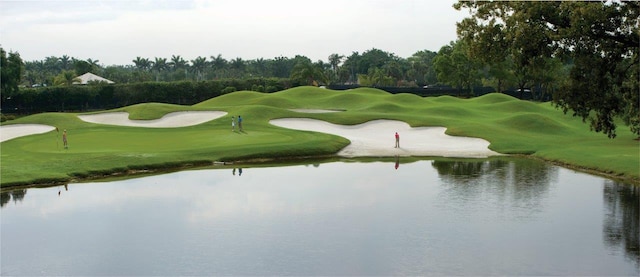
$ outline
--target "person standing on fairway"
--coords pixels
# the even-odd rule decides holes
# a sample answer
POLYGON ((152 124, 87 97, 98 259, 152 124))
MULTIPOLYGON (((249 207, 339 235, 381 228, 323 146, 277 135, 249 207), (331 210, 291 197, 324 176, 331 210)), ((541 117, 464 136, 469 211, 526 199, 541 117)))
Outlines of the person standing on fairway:
POLYGON ((238 119, 238 123, 239 131, 241 131, 242 133, 243 129, 242 122, 243 120, 241 116, 239 114, 238 119))
POLYGON ((232 127, 232 131, 235 132, 235 124, 236 126, 235 118, 236 117, 232 116, 232 121, 231 123, 232 127))
POLYGON ((400 138, 398 133, 396 131, 395 136, 395 147, 393 148, 400 148, 399 142, 400 138))
POLYGON ((62 138, 64 147, 66 149, 68 149, 67 134, 66 128, 63 132, 62 138))

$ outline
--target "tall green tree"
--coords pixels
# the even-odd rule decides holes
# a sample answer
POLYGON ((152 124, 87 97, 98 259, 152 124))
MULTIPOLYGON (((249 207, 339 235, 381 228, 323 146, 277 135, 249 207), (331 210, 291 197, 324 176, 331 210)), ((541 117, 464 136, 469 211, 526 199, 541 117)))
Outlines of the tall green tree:
POLYGON ((478 84, 480 81, 479 65, 469 58, 466 46, 463 41, 459 40, 442 47, 434 59, 434 68, 437 73, 439 82, 461 89, 465 88, 472 90, 474 85, 478 84))
POLYGON ((100 63, 99 65, 99 60, 95 59, 92 59, 90 58, 85 61, 91 66, 90 72, 94 73, 98 73, 98 72, 101 68, 100 63))
POLYGON ((270 74, 267 61, 263 58, 257 58, 259 59, 252 60, 247 62, 247 70, 250 75, 254 77, 268 77, 270 74))
POLYGON ((422 50, 413 54, 411 57, 407 58, 410 67, 407 71, 407 76, 410 80, 415 82, 421 85, 433 84, 437 83, 437 75, 433 67, 433 60, 438 53, 432 51, 426 50, 422 50))
POLYGON ((59 68, 62 70, 71 70, 75 61, 75 59, 66 55, 64 55, 58 59, 59 65, 60 63, 59 68))
POLYGON ((328 83, 328 79, 320 65, 314 64, 309 60, 302 59, 294 67, 291 73, 290 78, 294 81, 296 81, 304 85, 313 85, 324 84, 328 83))
POLYGON ((196 81, 203 81, 204 79, 204 75, 206 68, 208 64, 206 57, 204 57, 199 56, 193 60, 191 60, 192 65, 192 69, 195 74, 196 78, 196 81))
POLYGON ((242 58, 238 57, 237 58, 230 61, 229 64, 230 71, 232 79, 233 78, 239 78, 243 77, 244 74, 247 67, 246 63, 242 58))
POLYGON ((135 66, 136 68, 141 71, 148 71, 150 70, 152 66, 152 62, 148 59, 146 58, 142 58, 138 56, 137 58, 131 61, 135 64, 135 66))
POLYGON ((329 63, 331 67, 332 72, 331 79, 334 81, 338 80, 338 74, 339 66, 342 61, 345 57, 344 55, 340 55, 335 53, 331 54, 328 58, 329 63))
POLYGON ((228 77, 228 61, 221 56, 221 54, 216 55, 218 56, 210 56, 211 60, 211 64, 213 75, 214 73, 214 78, 223 78, 228 77))
POLYGON ((556 105, 566 113, 570 111, 589 123, 592 130, 602 132, 611 138, 616 136, 616 118, 621 117, 633 133, 640 136, 640 120, 638 88, 640 40, 640 3, 631 1, 567 2, 501 2, 461 1, 453 6, 457 9, 469 9, 471 16, 463 20, 458 26, 459 36, 470 44, 470 48, 484 51, 475 51, 480 55, 487 54, 486 59, 496 58, 502 52, 511 54, 514 64, 514 74, 521 84, 527 79, 539 81, 545 79, 540 73, 553 64, 548 64, 550 57, 573 61, 569 73, 569 80, 564 88, 555 90, 553 97, 556 105), (499 49, 492 51, 494 45, 499 49))
POLYGON ((395 56, 394 55, 376 48, 371 49, 366 51, 362 53, 358 67, 358 73, 367 73, 372 68, 383 68, 383 66, 389 62, 393 61, 395 56))
POLYGON ((372 67, 367 74, 358 74, 358 83, 363 86, 377 87, 386 86, 394 86, 397 80, 392 77, 388 75, 382 68, 372 67))
POLYGON ((290 77, 291 73, 292 70, 295 64, 293 60, 289 58, 282 56, 278 56, 280 57, 275 57, 272 63, 272 68, 274 76, 275 77, 282 78, 286 78, 290 77))
POLYGON ((178 80, 185 80, 187 77, 188 66, 188 62, 183 59, 180 55, 172 55, 171 59, 170 60, 167 64, 172 74, 172 79, 177 81, 178 80))
POLYGON ((161 58, 155 57, 155 58, 152 64, 152 69, 155 73, 156 79, 155 77, 156 82, 160 81, 160 77, 161 73, 166 71, 169 69, 169 65, 166 58, 161 58))
POLYGON ((344 81, 347 83, 356 83, 358 79, 358 74, 363 74, 368 72, 366 71, 360 72, 360 66, 362 58, 358 52, 354 51, 351 55, 347 57, 343 65, 343 67, 349 73, 348 78, 344 81))
POLYGON ((72 61, 73 61, 73 67, 75 72, 81 75, 92 71, 93 67, 88 61, 80 60, 74 58, 72 61))
POLYGON ((24 65, 22 60, 18 52, 9 52, 8 56, 4 49, 0 48, 0 69, 1 73, 0 78, 0 94, 2 94, 3 98, 10 97, 13 93, 18 91, 20 82, 24 72, 24 65))

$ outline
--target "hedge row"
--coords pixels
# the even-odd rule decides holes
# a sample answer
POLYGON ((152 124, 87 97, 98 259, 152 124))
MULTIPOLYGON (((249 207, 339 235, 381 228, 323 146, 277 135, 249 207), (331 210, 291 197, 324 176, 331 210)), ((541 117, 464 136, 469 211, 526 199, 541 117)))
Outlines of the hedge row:
POLYGON ((286 89, 292 85, 289 79, 269 78, 257 78, 255 79, 240 80, 234 79, 197 82, 190 81, 172 82, 151 82, 124 84, 97 84, 81 86, 77 85, 39 88, 22 88, 17 92, 10 95, 2 95, 1 109, 3 113, 12 113, 29 114, 42 112, 99 110, 116 108, 140 103, 153 102, 190 105, 234 91, 245 90, 268 92, 274 92, 286 89))

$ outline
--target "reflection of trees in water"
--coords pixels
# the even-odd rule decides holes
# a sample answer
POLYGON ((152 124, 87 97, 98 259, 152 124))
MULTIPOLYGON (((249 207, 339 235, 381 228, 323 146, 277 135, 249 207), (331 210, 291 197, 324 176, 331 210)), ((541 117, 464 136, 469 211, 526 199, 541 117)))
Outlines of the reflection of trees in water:
POLYGON ((12 199, 16 202, 20 201, 21 203, 24 198, 27 192, 26 188, 21 190, 17 190, 7 191, 0 193, 0 206, 3 207, 12 199))
POLYGON ((0 193, 0 206, 3 207, 10 201, 11 197, 9 193, 10 192, 4 192, 0 193))
POLYGON ((557 179, 558 171, 557 167, 551 166, 539 161, 527 159, 509 160, 495 159, 497 160, 471 161, 433 161, 432 165, 437 171, 447 190, 449 197, 460 198, 468 200, 476 200, 484 193, 489 193, 497 205, 508 205, 513 208, 518 208, 535 211, 539 209, 548 190, 550 183, 557 179))
POLYGON ((615 248, 624 248, 626 256, 635 261, 637 267, 640 267, 640 187, 636 186, 622 184, 607 180, 604 185, 603 192, 604 202, 607 209, 603 226, 604 239, 606 244, 610 247, 615 248))
POLYGON ((471 182, 486 174, 497 170, 506 166, 509 163, 501 160, 489 161, 469 162, 465 161, 445 161, 433 160, 432 165, 437 171, 440 176, 443 180, 461 184, 471 182))
POLYGON ((459 184, 474 183, 481 179, 489 178, 501 181, 502 183, 509 182, 519 186, 526 186, 543 184, 547 184, 557 177, 557 169, 542 162, 526 159, 516 161, 498 160, 474 161, 433 161, 432 165, 437 171, 441 179, 447 183, 459 184))

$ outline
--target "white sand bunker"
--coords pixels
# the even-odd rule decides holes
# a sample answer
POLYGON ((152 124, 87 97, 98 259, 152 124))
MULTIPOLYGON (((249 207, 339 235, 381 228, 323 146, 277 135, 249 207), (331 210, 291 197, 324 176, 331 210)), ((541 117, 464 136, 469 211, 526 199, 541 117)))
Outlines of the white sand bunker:
POLYGON ((183 112, 174 112, 166 115, 159 119, 151 120, 132 120, 128 118, 129 114, 126 112, 100 113, 101 114, 81 115, 78 116, 81 120, 92 123, 112 125, 137 127, 160 128, 171 128, 193 126, 225 116, 228 112, 216 111, 185 111, 183 112))
POLYGON ((292 111, 302 113, 327 113, 342 112, 342 110, 337 110, 319 109, 289 109, 292 111))
POLYGON ((46 125, 36 124, 16 124, 10 125, 0 126, 0 142, 7 141, 16 138, 29 135, 45 133, 50 131, 55 130, 55 127, 46 125))
POLYGON ((337 135, 348 139, 352 142, 337 154, 346 157, 366 157, 397 156, 435 156, 450 157, 483 158, 501 154, 487 149, 490 143, 484 139, 465 137, 446 136, 444 127, 424 127, 412 128, 405 122, 389 120, 376 120, 357 125, 338 125, 319 120, 300 118, 270 120, 271 124, 282 127, 299 130, 313 131, 337 135), (394 148, 395 142, 395 131, 400 134, 400 148, 394 148))

